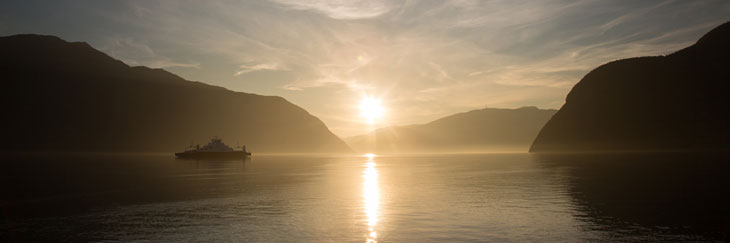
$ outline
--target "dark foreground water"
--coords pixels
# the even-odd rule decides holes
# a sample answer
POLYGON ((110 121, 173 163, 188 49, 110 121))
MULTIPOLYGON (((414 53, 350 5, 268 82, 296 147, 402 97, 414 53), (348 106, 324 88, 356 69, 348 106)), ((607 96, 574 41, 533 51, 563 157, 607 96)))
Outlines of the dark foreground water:
POLYGON ((729 171, 730 159, 727 155, 676 154, 572 155, 490 154, 475 155, 342 157, 286 156, 255 156, 251 161, 195 161, 177 160, 168 155, 121 155, 3 156, 0 165, 0 241, 114 241, 185 242, 380 242, 570 241, 727 241, 730 228, 729 171))

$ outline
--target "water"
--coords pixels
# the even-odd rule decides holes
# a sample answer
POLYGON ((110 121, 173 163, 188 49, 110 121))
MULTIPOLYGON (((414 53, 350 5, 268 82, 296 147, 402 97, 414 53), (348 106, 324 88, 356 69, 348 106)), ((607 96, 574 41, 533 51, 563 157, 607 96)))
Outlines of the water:
POLYGON ((726 155, 669 154, 583 155, 467 154, 463 155, 397 156, 255 156, 251 161, 197 161, 177 160, 168 155, 66 155, 4 156, 0 167, 0 241, 47 241, 250 242, 366 242, 583 241, 725 241, 730 223, 727 173, 730 161, 726 155))

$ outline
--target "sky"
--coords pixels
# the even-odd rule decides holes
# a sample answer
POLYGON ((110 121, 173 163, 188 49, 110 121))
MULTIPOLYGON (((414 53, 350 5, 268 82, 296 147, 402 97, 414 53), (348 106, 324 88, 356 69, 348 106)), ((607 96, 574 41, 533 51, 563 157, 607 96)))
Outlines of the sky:
POLYGON ((424 123, 452 114, 485 108, 515 108, 526 106, 559 109, 573 85, 592 69, 609 61, 638 56, 666 55, 690 45, 714 27, 730 20, 730 0, 666 1, 645 0, 583 1, 553 0, 528 1, 508 0, 410 0, 396 1, 374 0, 261 0, 239 1, 60 1, 2 0, 0 11, 0 36, 27 33, 54 35, 69 41, 83 41, 130 65, 162 68, 189 80, 199 81, 241 92, 281 96, 318 117, 336 134, 342 137, 363 134, 376 127, 424 123), (384 115, 373 124, 360 116, 359 104, 366 97, 379 99, 384 108, 384 115))

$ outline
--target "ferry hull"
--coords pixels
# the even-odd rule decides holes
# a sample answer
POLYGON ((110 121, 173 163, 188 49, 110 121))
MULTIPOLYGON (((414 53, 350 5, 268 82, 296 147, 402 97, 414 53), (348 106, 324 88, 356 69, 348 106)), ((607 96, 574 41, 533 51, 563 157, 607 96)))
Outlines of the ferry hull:
POLYGON ((243 159, 251 156, 251 152, 235 151, 218 152, 206 151, 192 151, 190 152, 186 152, 174 153, 178 158, 191 159, 243 159))

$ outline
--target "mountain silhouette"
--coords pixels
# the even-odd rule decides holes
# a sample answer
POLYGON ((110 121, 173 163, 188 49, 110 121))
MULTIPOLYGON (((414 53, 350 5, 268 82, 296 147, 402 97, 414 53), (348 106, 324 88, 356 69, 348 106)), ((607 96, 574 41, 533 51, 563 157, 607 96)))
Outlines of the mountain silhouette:
POLYGON ((232 91, 223 88, 186 80, 164 70, 144 67, 131 67, 81 42, 67 42, 57 37, 37 35, 17 35, 0 38, 0 76, 2 80, 1 96, 5 117, 0 128, 2 135, 1 145, 3 151, 115 151, 164 152, 181 150, 192 143, 204 144, 215 134, 232 146, 238 142, 255 152, 350 152, 349 147, 329 130, 324 123, 301 108, 280 97, 259 95, 232 91))
POLYGON ((569 93, 563 106, 541 130, 530 150, 534 152, 555 151, 659 150, 707 150, 726 149, 730 147, 730 103, 727 98, 730 90, 730 23, 725 23, 709 32, 693 45, 669 55, 663 56, 631 58, 607 63, 589 72, 569 93))
POLYGON ((359 152, 394 153, 451 152, 467 152, 507 150, 512 151, 526 151, 542 126, 543 126, 557 110, 544 110, 533 107, 524 107, 517 109, 504 109, 488 108, 461 113, 441 118, 426 124, 389 127, 378 129, 368 134, 346 138, 346 142, 355 150, 359 152))

